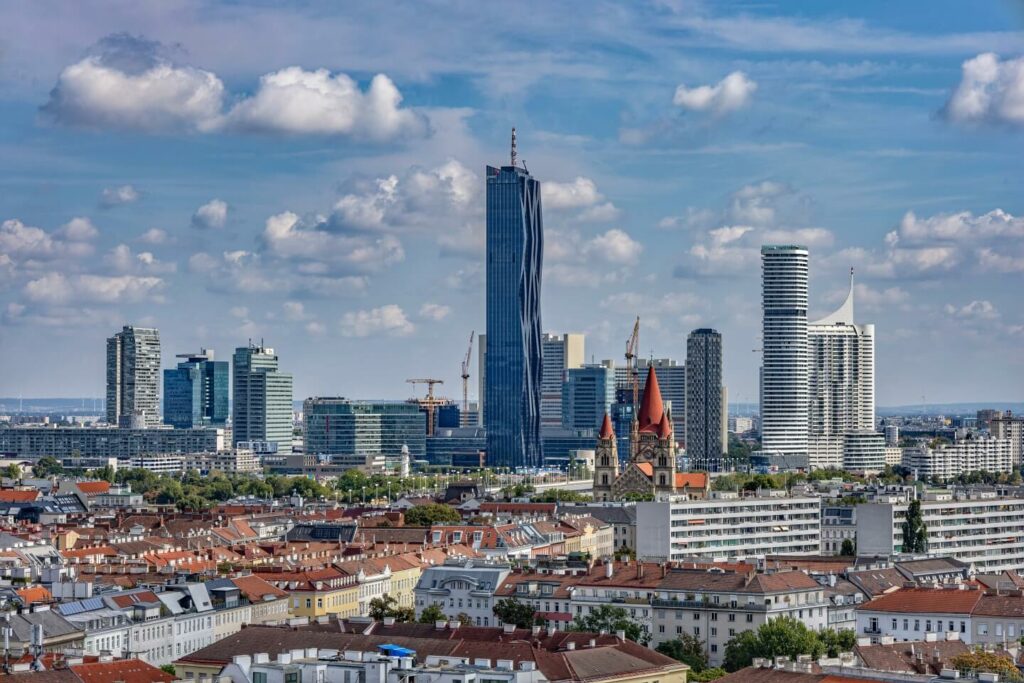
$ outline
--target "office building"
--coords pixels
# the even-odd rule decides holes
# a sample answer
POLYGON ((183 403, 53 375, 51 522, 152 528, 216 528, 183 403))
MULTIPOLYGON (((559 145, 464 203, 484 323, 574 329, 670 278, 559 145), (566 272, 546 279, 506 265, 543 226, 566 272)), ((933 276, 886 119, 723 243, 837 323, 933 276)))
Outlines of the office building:
POLYGON ((293 430, 292 422, 293 376, 279 371, 278 358, 273 349, 261 345, 251 345, 237 348, 234 355, 232 373, 233 395, 232 419, 233 443, 257 441, 277 443, 277 452, 285 453, 291 450, 293 430))
POLYGON ((214 361, 214 351, 203 349, 199 354, 181 354, 176 357, 184 359, 175 369, 164 369, 164 423, 179 428, 188 428, 206 426, 224 426, 227 422, 229 407, 229 363, 225 361, 214 361))
POLYGON ((1006 413, 991 417, 988 422, 990 433, 994 438, 1006 439, 1010 441, 1012 463, 1015 468, 1022 464, 1022 453, 1024 453, 1024 419, 1007 411, 1006 413))
POLYGON ((821 553, 820 522, 820 498, 811 496, 789 496, 783 491, 771 491, 762 495, 749 492, 745 495, 715 491, 707 499, 689 499, 679 496, 666 501, 637 503, 637 558, 654 561, 678 561, 695 557, 721 560, 763 557, 767 555, 816 555, 821 553))
POLYGON ((578 430, 595 430, 599 428, 605 414, 610 413, 611 407, 615 400, 615 373, 613 368, 600 364, 572 368, 566 371, 566 381, 562 388, 561 407, 562 423, 567 429, 578 430))
POLYGON ((1014 468, 1014 443, 1009 439, 990 437, 979 437, 966 439, 934 448, 924 445, 905 448, 902 452, 902 465, 913 471, 918 479, 932 481, 948 481, 970 472, 984 471, 993 473, 1012 472, 1014 468))
POLYGON ((68 461, 71 467, 89 460, 102 461, 108 458, 127 460, 140 454, 157 453, 198 453, 218 451, 226 447, 224 429, 216 428, 177 429, 161 428, 142 429, 99 427, 54 427, 22 426, 8 427, 0 426, 0 451, 11 457, 37 458, 49 456, 68 461))
POLYGON ((485 350, 484 423, 487 429, 487 457, 489 465, 511 467, 539 467, 544 459, 540 432, 542 363, 540 294, 543 251, 543 228, 540 183, 523 168, 516 165, 515 136, 513 131, 511 164, 500 168, 486 167, 486 343, 485 350))
POLYGON ((541 388, 541 427, 559 427, 563 425, 563 386, 566 381, 568 370, 581 367, 585 359, 585 340, 583 334, 544 334, 542 338, 542 352, 543 356, 541 388))
POLYGON ((808 341, 807 322, 809 253, 804 246, 765 245, 761 248, 763 273, 762 292, 762 360, 760 401, 762 442, 762 451, 794 459, 806 459, 808 454, 808 341))
POLYGON ((687 340, 686 381, 686 451, 690 469, 716 472, 722 469, 722 457, 727 445, 723 438, 723 430, 722 339, 720 334, 713 329, 703 328, 691 332, 687 340))
POLYGON ((884 433, 885 445, 888 447, 895 447, 899 445, 899 426, 895 424, 886 424, 884 428, 884 433))
POLYGON ((397 401, 362 401, 336 397, 315 397, 306 399, 303 404, 304 446, 306 454, 339 456, 352 455, 369 455, 400 456, 406 446, 412 458, 424 458, 426 454, 426 416, 416 403, 397 401))
POLYGON ((107 339, 106 356, 106 407, 108 424, 129 427, 145 427, 156 426, 160 421, 159 398, 159 379, 161 356, 159 330, 125 325, 121 331, 107 339))
MULTIPOLYGON (((685 438, 686 365, 670 358, 652 359, 639 358, 637 362, 637 375, 640 395, 644 394, 648 373, 648 368, 652 366, 658 381, 661 395, 665 409, 669 414, 675 440, 681 444, 685 438)), ((632 373, 626 366, 617 366, 615 371, 620 396, 625 398, 627 402, 632 402, 632 373)))

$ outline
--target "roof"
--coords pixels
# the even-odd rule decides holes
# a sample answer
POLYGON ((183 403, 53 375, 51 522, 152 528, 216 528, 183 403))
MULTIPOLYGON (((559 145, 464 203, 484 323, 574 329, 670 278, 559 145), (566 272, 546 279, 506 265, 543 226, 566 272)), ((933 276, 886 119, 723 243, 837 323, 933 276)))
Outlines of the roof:
POLYGON ((980 590, 909 588, 891 592, 876 597, 856 609, 861 611, 915 614, 971 614, 983 595, 980 590))
POLYGON ((35 585, 19 589, 15 592, 24 605, 28 605, 36 603, 47 603, 53 600, 52 594, 43 585, 35 585))
POLYGON ((605 439, 614 438, 614 432, 609 414, 605 412, 600 431, 599 438, 604 440, 605 439))
POLYGON ((672 427, 668 417, 667 413, 663 413, 660 421, 658 425, 657 434, 660 439, 668 439, 672 434, 672 427))
POLYGON ((91 496, 109 493, 110 487, 110 483, 106 481, 84 481, 76 483, 78 488, 84 495, 91 496))
POLYGON ((821 319, 810 323, 812 325, 834 325, 839 324, 850 325, 854 325, 854 283, 853 270, 851 267, 848 293, 844 301, 837 310, 821 319))
POLYGON ((108 683, 112 681, 118 681, 122 683, 170 683, 177 680, 176 676, 167 673, 158 668, 137 659, 128 659, 108 662, 85 663, 72 666, 71 669, 83 683, 108 683))
POLYGON ((33 490, 6 489, 0 491, 0 502, 5 503, 20 503, 35 502, 39 496, 39 490, 33 490))
POLYGON ((654 431, 660 423, 664 413, 663 402, 655 370, 653 365, 649 365, 644 391, 638 416, 638 423, 640 431, 654 431))
POLYGON ((970 651, 970 646, 958 639, 927 642, 901 642, 889 644, 859 645, 855 647, 855 652, 866 667, 883 671, 939 674, 949 660, 956 656, 970 651), (923 661, 918 661, 918 655, 924 655, 923 661))
POLYGON ((278 588, 258 576, 250 575, 232 578, 231 581, 240 591, 250 602, 264 601, 288 596, 287 592, 278 588))

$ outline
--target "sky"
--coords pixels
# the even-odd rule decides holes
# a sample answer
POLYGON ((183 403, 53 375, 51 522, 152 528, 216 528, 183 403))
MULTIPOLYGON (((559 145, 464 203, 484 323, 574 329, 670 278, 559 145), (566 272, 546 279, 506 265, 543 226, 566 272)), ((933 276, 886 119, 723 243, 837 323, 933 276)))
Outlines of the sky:
POLYGON ((587 2, 218 3, 200 0, 63 2, 0 2, 0 396, 102 396, 105 339, 126 323, 160 328, 165 368, 181 353, 212 347, 224 359, 251 338, 274 348, 295 380, 295 397, 407 398, 412 377, 442 377, 441 394, 460 397, 460 365, 471 331, 484 332, 484 167, 508 162, 510 128, 518 130, 519 155, 542 184, 545 230, 542 312, 545 332, 585 332, 587 358, 622 360, 626 338, 639 314, 641 355, 684 359, 687 333, 712 326, 724 334, 726 384, 733 402, 756 402, 760 317, 760 244, 796 242, 811 248, 811 319, 838 307, 854 268, 857 320, 875 324, 878 405, 1024 400, 1024 5, 1018 2, 587 2))

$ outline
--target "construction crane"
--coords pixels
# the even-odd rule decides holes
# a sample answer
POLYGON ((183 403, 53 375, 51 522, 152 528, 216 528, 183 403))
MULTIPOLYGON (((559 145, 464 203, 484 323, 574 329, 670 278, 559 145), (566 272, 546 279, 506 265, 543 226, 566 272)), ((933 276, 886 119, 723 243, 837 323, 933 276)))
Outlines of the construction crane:
POLYGON ((475 331, 471 331, 468 347, 464 358, 461 365, 462 391, 462 409, 460 419, 460 425, 465 427, 468 423, 468 381, 470 377, 470 363, 475 331))
POLYGON ((635 418, 638 402, 639 404, 639 382, 637 364, 637 357, 636 353, 638 341, 640 316, 638 316, 633 327, 632 333, 626 344, 625 358, 628 371, 631 379, 633 394, 633 409, 635 418))
POLYGON ((415 399, 421 408, 425 408, 427 416, 427 436, 433 436, 434 432, 434 413, 436 406, 444 404, 448 400, 435 398, 434 391, 435 384, 443 384, 443 380, 431 378, 418 378, 416 379, 406 379, 407 383, 413 384, 415 389, 415 385, 420 384, 426 384, 428 388, 426 396, 421 399, 415 399))

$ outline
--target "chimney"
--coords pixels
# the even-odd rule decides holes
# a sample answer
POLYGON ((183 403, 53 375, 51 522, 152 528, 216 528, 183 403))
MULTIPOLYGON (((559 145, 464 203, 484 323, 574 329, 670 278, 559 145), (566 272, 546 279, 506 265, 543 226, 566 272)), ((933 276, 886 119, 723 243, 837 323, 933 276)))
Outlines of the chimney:
POLYGON ((617 630, 616 632, 616 636, 619 640, 624 641, 626 640, 626 635, 625 630, 617 630))
POLYGON ((573 641, 569 641, 566 646, 568 651, 572 651, 576 649, 576 643, 573 641))
POLYGON ((605 577, 609 579, 613 578, 614 570, 614 560, 610 560, 605 563, 605 577))

